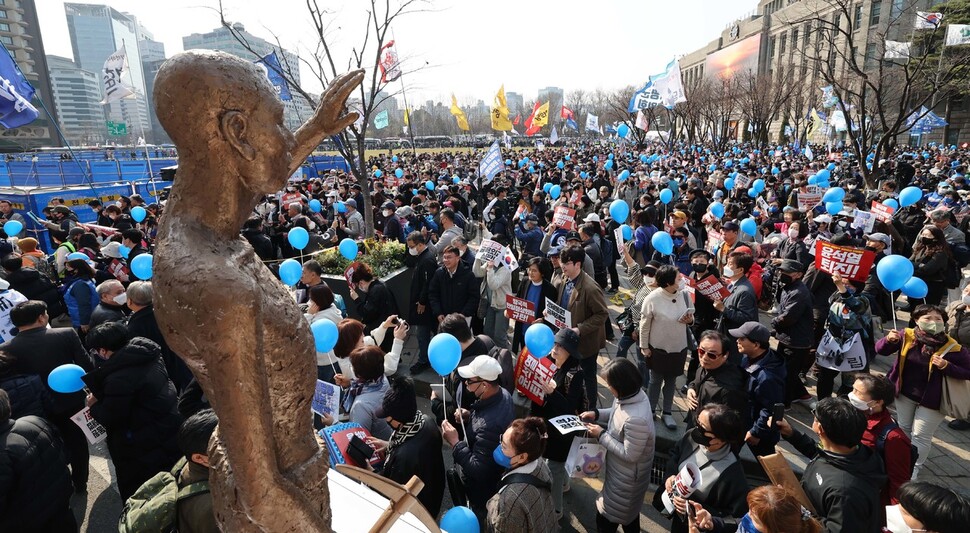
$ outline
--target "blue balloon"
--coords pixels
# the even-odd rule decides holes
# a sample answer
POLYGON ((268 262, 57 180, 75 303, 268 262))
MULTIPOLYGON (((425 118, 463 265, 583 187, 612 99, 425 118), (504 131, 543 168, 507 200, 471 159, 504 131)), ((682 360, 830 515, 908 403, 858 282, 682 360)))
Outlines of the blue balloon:
POLYGON ((570 154, 566 154, 564 157, 565 160, 567 161, 571 160, 571 158, 570 154))
POLYGON ((756 189, 752 188, 748 190, 748 193, 749 197, 754 198, 758 196, 760 194, 759 193, 756 189))
POLYGON ((331 351, 334 347, 338 339, 338 329, 335 323, 328 319, 322 319, 311 324, 310 328, 313 335, 316 351, 323 353, 331 351))
POLYGON ((430 342, 428 348, 428 353, 429 361, 432 367, 439 375, 444 376, 448 375, 456 369, 460 360, 461 352, 461 346, 459 342, 453 335, 446 333, 438 333, 430 342))
POLYGON ((709 165, 708 169, 710 172, 714 172, 715 171, 717 167, 715 164, 710 164, 712 165, 709 165))
POLYGON ((527 163, 524 159, 520 159, 517 164, 518 168, 523 168, 527 163))
POLYGON ((724 161, 724 166, 725 168, 729 168, 733 167, 734 162, 730 159, 728 159, 724 161))
POLYGON ((628 241, 632 239, 633 235, 633 231, 632 227, 627 224, 624 224, 621 226, 621 230, 623 238, 628 241))
POLYGON ((741 164, 746 165, 750 162, 750 159, 746 157, 745 157, 740 160, 741 164))
POLYGON ((902 293, 911 298, 925 298, 928 293, 928 287, 925 281, 917 277, 913 276, 901 288, 902 293))
POLYGON ((505 161, 505 165, 507 166, 511 166, 512 162, 511 159, 506 159, 505 161))
POLYGON ((877 276, 884 288, 890 291, 895 291, 901 289, 913 276, 914 268, 912 262, 906 257, 899 255, 891 255, 880 260, 876 266, 877 276))
POLYGON ((384 175, 383 174, 382 170, 378 169, 379 170, 374 171, 374 176, 378 178, 380 178, 384 175))
POLYGON ((131 262, 130 266, 131 272, 141 280, 147 280, 151 279, 153 272, 153 255, 146 253, 139 255, 131 262))
POLYGON ((146 209, 140 206, 136 206, 130 209, 131 216, 134 221, 139 223, 143 221, 147 217, 147 213, 146 209))
POLYGON ((919 187, 913 186, 909 186, 902 190, 899 197, 900 206, 905 207, 912 205, 920 201, 923 196, 923 192, 919 187))
POLYGON ((830 215, 836 215, 843 210, 843 205, 842 201, 832 201, 825 203, 826 212, 830 215))
POLYGON ((726 190, 731 191, 734 189, 735 185, 735 179, 730 177, 724 180, 724 186, 726 190))
POLYGON ((48 376, 47 382, 49 387, 56 392, 68 394, 77 392, 83 389, 85 385, 81 378, 86 374, 85 370, 81 367, 75 364, 63 364, 52 370, 48 376))
POLYGON ((816 174, 816 176, 820 178, 822 180, 828 180, 831 176, 831 172, 827 169, 820 169, 816 174))
POLYGON ((441 518, 440 528, 449 533, 480 533, 480 526, 477 518, 473 511, 467 507, 459 506, 451 509, 441 518))
POLYGON ((780 174, 781 170, 777 167, 772 167, 771 172, 773 175, 777 175, 780 174))
POLYGON ((401 168, 397 168, 394 172, 395 176, 400 179, 401 178, 403 177, 404 173, 404 172, 401 168))
POLYGON ((452 176, 452 180, 453 184, 459 184, 460 182, 460 178, 456 175, 454 176, 452 176))
POLYGON ((612 159, 609 159, 604 165, 604 169, 608 171, 612 170, 613 166, 613 162, 612 159))
POLYGON ((311 212, 315 213, 319 213, 322 209, 322 205, 320 201, 316 199, 312 199, 314 200, 310 200, 309 205, 311 212))
POLYGON ((400 159, 396 155, 392 157, 392 162, 396 163, 400 159))
POLYGON ((840 187, 834 187, 836 188, 831 188, 826 191, 822 198, 822 202, 828 203, 829 202, 841 202, 844 198, 846 194, 844 189, 840 187))
POLYGON ((673 240, 669 233, 665 231, 658 231, 651 237, 651 243, 655 249, 663 255, 670 255, 673 250, 673 240))
POLYGON ((820 180, 816 182, 817 186, 822 189, 826 189, 830 187, 830 185, 829 181, 825 180, 820 180))
POLYGON ((672 200, 673 196, 673 192, 669 188, 665 188, 660 192, 659 197, 663 204, 668 204, 672 200))
POLYGON ((66 261, 80 260, 85 261, 91 261, 88 255, 82 252, 72 252, 67 256, 66 261))
POLYGON ((629 204, 624 200, 617 199, 610 204, 609 211, 610 215, 616 223, 621 224, 627 221, 630 211, 629 204))
POLYGON ((609 160, 613 160, 614 159, 614 155, 615 154, 611 153, 607 155, 609 160))
POLYGON ((425 184, 426 189, 430 191, 434 191, 435 189, 435 184, 432 180, 427 180, 425 184))
POLYGON ((557 168, 561 170, 564 169, 565 164, 564 163, 564 162, 560 160, 560 161, 557 162, 557 168))
POLYGON ((550 181, 549 183, 545 183, 542 188, 543 192, 548 193, 550 192, 550 190, 553 186, 553 185, 550 181))
POLYGON ((899 207, 899 203, 894 199, 891 198, 884 201, 883 200, 883 205, 890 207, 894 209, 898 209, 899 207))
POLYGON ((129 256, 131 249, 123 245, 122 244, 119 248, 119 252, 123 258, 127 259, 129 256))
POLYGON ((624 171, 621 171, 617 178, 619 182, 620 181, 624 181, 630 177, 630 171, 626 169, 622 170, 624 171))
POLYGON ((344 238, 339 245, 339 250, 341 255, 345 258, 352 261, 357 257, 359 250, 357 242, 352 239, 348 238, 344 238))
POLYGON ((344 213, 348 210, 347 209, 346 205, 342 202, 339 201, 334 203, 337 213, 344 213))
POLYGON ((649 159, 647 155, 643 154, 641 154, 639 158, 642 163, 648 163, 649 159))
POLYGON ((626 138, 630 131, 629 127, 625 124, 622 124, 618 126, 617 131, 617 135, 621 138, 626 138))
POLYGON ((597 163, 599 159, 598 156, 593 156, 593 162, 596 163, 597 163))
POLYGON ((529 170, 530 173, 535 173, 536 171, 535 167, 532 165, 530 165, 528 170, 529 170))
POLYGON ((582 171, 581 173, 580 171, 580 176, 582 179, 586 179, 588 177, 588 173, 584 171, 582 171))
POLYGON ((10 220, 3 224, 3 230, 6 235, 11 237, 16 236, 23 230, 23 224, 16 220, 10 220))
POLYGON ((757 221, 753 218, 749 217, 741 221, 740 226, 741 231, 748 235, 753 236, 756 234, 757 228, 757 221))
POLYGON ((808 177, 807 182, 810 185, 814 185, 818 183, 819 179, 819 177, 815 175, 813 175, 808 177))
POLYGON ((279 271, 280 278, 283 283, 289 286, 294 286, 299 282, 302 275, 302 265, 295 259, 287 259, 280 264, 279 271))
POLYGON ((725 206, 720 202, 713 202, 710 205, 709 211, 716 217, 721 218, 725 215, 725 206))
POLYGON ((549 193, 552 198, 553 199, 557 199, 560 197, 561 193, 561 186, 559 185, 553 185, 550 190, 549 193))
POLYGON ((766 185, 765 180, 759 178, 753 182, 752 187, 753 188, 759 193, 763 191, 765 189, 766 185))
POLYGON ((830 162, 826 167, 826 169, 830 171, 835 170, 836 166, 837 165, 833 162, 830 162))
POLYGON ((306 229, 301 227, 294 227, 287 233, 287 240, 292 247, 299 250, 305 249, 309 242, 309 235, 306 229))
POLYGON ((532 356, 539 358, 544 357, 550 353, 554 344, 554 334, 549 326, 543 323, 538 323, 530 325, 525 333, 524 340, 527 347, 532 356))

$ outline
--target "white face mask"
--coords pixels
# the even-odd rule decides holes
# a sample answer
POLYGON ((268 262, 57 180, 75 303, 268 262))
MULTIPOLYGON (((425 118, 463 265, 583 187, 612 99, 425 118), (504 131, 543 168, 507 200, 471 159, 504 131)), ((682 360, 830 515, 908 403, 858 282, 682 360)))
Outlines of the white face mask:
POLYGON ((643 281, 645 285, 650 286, 656 285, 655 284, 655 278, 653 277, 644 277, 643 281))
POLYGON ((383 215, 387 218, 391 217, 394 212, 390 210, 384 210, 383 213, 383 215))
POLYGON ((970 295, 964 295, 962 298, 963 303, 969 306, 970 306, 970 295))
POLYGON ((409 250, 408 251, 411 256, 415 256, 419 255, 419 253, 416 247, 411 247, 407 249, 409 250))
POLYGON ((122 293, 112 298, 114 299, 113 300, 116 304, 120 305, 124 305, 127 301, 127 295, 126 293, 122 293))
POLYGON ((722 270, 724 277, 729 278, 733 278, 735 274, 735 272, 729 266, 725 265, 722 270))
POLYGON ((899 505, 886 506, 886 514, 887 522, 886 529, 893 533, 912 533, 912 528, 906 524, 899 505))
POLYGON ((848 394, 848 399, 852 405, 856 408, 861 411, 868 411, 870 408, 867 402, 859 398, 853 391, 848 394))
POLYGON ((799 231, 796 229, 789 229, 788 231, 788 235, 790 239, 797 239, 798 237, 799 231))

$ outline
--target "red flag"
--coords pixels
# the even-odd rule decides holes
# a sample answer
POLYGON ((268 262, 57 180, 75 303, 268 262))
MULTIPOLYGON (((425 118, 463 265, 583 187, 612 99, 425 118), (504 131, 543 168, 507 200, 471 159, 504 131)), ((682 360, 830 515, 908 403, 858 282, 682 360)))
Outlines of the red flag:
POLYGON ((521 114, 517 114, 513 122, 514 125, 519 125, 520 123, 521 118, 521 114))
POLYGON ((395 40, 391 40, 381 48, 379 65, 382 76, 381 83, 388 83, 399 78, 402 74, 398 57, 396 52, 393 48, 395 40))
POLYGON ((541 106, 540 102, 535 102, 532 112, 526 120, 525 123, 526 130, 525 135, 529 136, 533 135, 538 132, 541 128, 541 126, 535 128, 532 124, 536 112, 541 106))
POLYGON ((573 112, 568 108, 564 105, 563 105, 561 109, 561 118, 564 120, 568 119, 572 119, 575 120, 573 112))

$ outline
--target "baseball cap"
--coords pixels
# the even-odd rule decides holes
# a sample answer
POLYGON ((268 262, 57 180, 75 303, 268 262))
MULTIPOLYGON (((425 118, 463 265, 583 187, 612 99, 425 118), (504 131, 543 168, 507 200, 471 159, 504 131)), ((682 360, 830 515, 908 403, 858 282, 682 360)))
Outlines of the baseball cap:
POLYGON ((716 190, 715 192, 714 190, 713 197, 715 199, 720 199, 724 197, 724 192, 720 190, 716 190))
POLYGON ((579 233, 575 231, 571 231, 566 234, 565 241, 569 241, 573 240, 577 241, 582 242, 582 239, 579 233))
POLYGON ((356 200, 352 199, 347 199, 344 203, 346 206, 351 207, 355 209, 357 209, 357 205, 356 200))
POLYGON ((826 214, 821 214, 823 215, 816 216, 813 220, 814 222, 819 223, 830 223, 832 222, 832 218, 831 216, 826 214))
POLYGON ((891 237, 884 233, 875 232, 877 233, 872 233, 867 236, 868 241, 882 242, 886 247, 884 251, 886 255, 892 255, 891 246, 891 237))
POLYGON ((387 201, 382 205, 382 209, 385 210, 395 210, 396 208, 395 204, 391 201, 387 201))
POLYGON ((672 217, 685 220, 689 217, 682 211, 677 210, 679 211, 674 211, 671 215, 672 217))
POLYGON ((728 231, 732 231, 737 232, 741 230, 739 224, 733 221, 729 221, 721 225, 722 229, 728 231))
POLYGON ((534 214, 530 213, 525 218, 526 221, 538 222, 538 216, 534 214))
POLYGON ((457 368, 459 376, 465 379, 477 377, 487 381, 496 381, 502 372, 502 368, 499 362, 489 355, 479 355, 474 358, 470 364, 463 366, 457 368))
POLYGON ((325 195, 328 197, 333 197, 335 198, 339 196, 339 193, 335 190, 331 190, 325 195))
POLYGON ((770 331, 763 325, 756 321, 748 321, 737 328, 728 330, 729 334, 736 339, 745 338, 755 341, 766 347, 770 339, 770 331))
POLYGON ((600 217, 595 213, 590 213, 584 218, 584 222, 600 222, 600 217))
POLYGON ((784 259, 779 266, 779 270, 783 272, 787 272, 791 273, 804 271, 804 267, 799 261, 791 259, 784 259))

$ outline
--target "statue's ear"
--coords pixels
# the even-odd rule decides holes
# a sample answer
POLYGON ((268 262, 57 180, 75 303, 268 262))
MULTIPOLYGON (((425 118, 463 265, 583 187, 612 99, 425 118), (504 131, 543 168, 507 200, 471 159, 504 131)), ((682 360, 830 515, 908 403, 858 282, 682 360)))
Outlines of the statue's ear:
POLYGON ((248 118, 242 112, 236 111, 228 111, 221 116, 219 127, 222 135, 233 149, 248 161, 254 161, 256 154, 256 150, 248 141, 246 137, 246 133, 248 125, 248 118))

